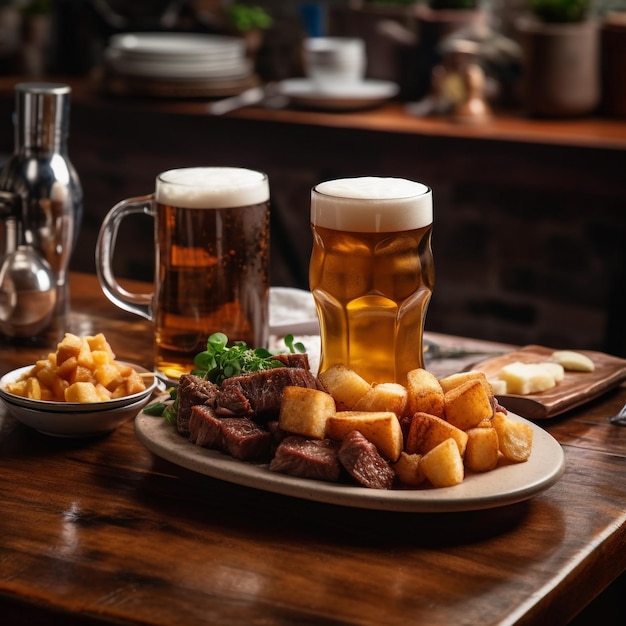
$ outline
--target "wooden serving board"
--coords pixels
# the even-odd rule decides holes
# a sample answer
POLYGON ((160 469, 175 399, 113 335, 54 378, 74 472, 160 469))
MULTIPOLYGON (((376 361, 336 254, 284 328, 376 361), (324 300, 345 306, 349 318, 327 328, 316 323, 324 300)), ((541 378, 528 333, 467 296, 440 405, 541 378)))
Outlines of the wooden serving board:
MULTIPOLYGON (((595 372, 576 372, 566 371, 564 378, 553 388, 538 394, 522 395, 509 394, 498 396, 499 402, 507 409, 529 419, 537 420, 551 418, 590 401, 600 396, 626 380, 626 360, 597 351, 575 350, 588 356, 595 363, 595 372)), ((551 356, 555 349, 536 345, 528 345, 519 350, 485 360, 475 364, 470 368, 482 371, 490 378, 496 378, 504 365, 517 361, 528 363, 534 363, 552 360, 551 356)))

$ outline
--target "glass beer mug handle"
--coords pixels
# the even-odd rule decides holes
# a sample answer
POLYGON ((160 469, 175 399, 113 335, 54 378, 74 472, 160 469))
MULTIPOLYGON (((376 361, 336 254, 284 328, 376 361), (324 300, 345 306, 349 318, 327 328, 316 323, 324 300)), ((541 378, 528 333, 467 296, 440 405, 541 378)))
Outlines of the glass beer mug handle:
POLYGON ((100 283, 103 291, 109 300, 122 309, 153 321, 153 293, 133 293, 123 288, 118 282, 113 272, 112 263, 118 231, 121 221, 126 217, 132 214, 146 214, 154 217, 153 206, 153 193, 148 195, 131 198, 121 201, 112 208, 102 222, 96 246, 96 267, 100 283))

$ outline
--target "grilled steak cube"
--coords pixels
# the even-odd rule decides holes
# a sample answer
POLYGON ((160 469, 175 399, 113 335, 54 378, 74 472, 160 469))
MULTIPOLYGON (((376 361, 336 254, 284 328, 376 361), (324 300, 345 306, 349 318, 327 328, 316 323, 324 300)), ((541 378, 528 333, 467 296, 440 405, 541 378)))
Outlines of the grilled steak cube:
POLYGON ((238 418, 224 418, 220 420, 223 450, 238 460, 247 461, 261 461, 270 459, 273 443, 271 433, 250 419, 240 417, 238 418))
POLYGON ((318 380, 309 370, 293 367, 278 367, 251 374, 241 375, 225 379, 221 384, 217 405, 217 414, 235 416, 254 416, 262 419, 277 414, 279 410, 283 391, 286 386, 294 386, 314 388, 321 388, 318 380))
POLYGON ((358 483, 366 487, 376 489, 391 489, 395 480, 395 473, 388 463, 378 452, 374 444, 367 440, 360 432, 355 430, 348 434, 342 441, 338 454, 341 464, 358 483))
POLYGON ((286 436, 279 445, 269 467, 270 470, 304 478, 317 479, 332 482, 336 482, 340 479, 341 467, 338 457, 339 442, 328 439, 309 439, 296 435, 286 436))
POLYGON ((308 370, 310 370, 310 366, 307 353, 287 353, 285 354, 278 354, 273 356, 272 358, 282 363, 285 367, 292 368, 298 368, 308 370))
POLYGON ((196 405, 200 405, 215 406, 216 401, 219 390, 218 386, 198 376, 185 374, 180 377, 178 389, 178 402, 177 421, 176 426, 179 433, 185 436, 189 436, 189 423, 192 407, 196 405))
POLYGON ((265 425, 272 436, 272 440, 275 447, 279 445, 284 439, 289 434, 279 426, 279 420, 269 420, 265 425))
POLYGON ((215 449, 223 449, 221 419, 217 417, 213 408, 205 405, 196 405, 191 408, 191 416, 188 423, 189 429, 189 441, 199 446, 215 449))

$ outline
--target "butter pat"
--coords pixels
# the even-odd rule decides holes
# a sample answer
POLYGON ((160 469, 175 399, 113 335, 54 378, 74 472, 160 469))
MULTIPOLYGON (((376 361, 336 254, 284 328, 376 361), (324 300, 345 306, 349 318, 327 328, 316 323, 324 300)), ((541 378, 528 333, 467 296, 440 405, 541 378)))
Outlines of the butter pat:
POLYGON ((490 383, 492 390, 494 396, 502 395, 506 395, 508 391, 508 387, 506 381, 501 378, 492 378, 488 379, 489 384, 490 383))
POLYGON ((563 366, 565 370, 571 371, 592 372, 595 370, 595 365, 589 357, 581 353, 569 350, 553 351, 552 357, 555 361, 563 366))
POLYGON ((501 369, 499 377, 507 383, 507 393, 512 394, 525 395, 542 392, 553 388, 564 376, 564 370, 563 366, 557 363, 548 362, 536 363, 529 363, 516 362, 506 365, 501 369))

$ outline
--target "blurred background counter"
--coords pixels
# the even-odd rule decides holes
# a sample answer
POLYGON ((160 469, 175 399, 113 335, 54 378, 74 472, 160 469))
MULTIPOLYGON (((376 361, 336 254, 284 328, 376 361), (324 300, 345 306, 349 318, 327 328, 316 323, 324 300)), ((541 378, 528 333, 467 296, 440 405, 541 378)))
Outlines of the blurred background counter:
MULTIPOLYGON (((533 343, 605 350, 624 355, 625 345, 622 308, 626 262, 626 176, 626 123, 595 118, 564 121, 531 120, 515 115, 497 116, 489 125, 471 126, 455 125, 444 119, 418 118, 407 115, 398 102, 369 111, 338 113, 248 108, 220 117, 208 115, 206 102, 123 99, 101 96, 89 82, 73 80, 70 155, 81 176, 86 201, 80 243, 71 265, 81 271, 95 271, 93 253, 100 223, 111 206, 120 199, 151 191, 156 174, 164 169, 194 164, 215 165, 226 164, 262 169, 270 175, 272 195, 272 284, 306 288, 311 239, 309 227, 310 188, 317 182, 339 176, 364 175, 401 176, 424 181, 434 189, 436 227, 434 236, 437 282, 426 327, 433 331, 494 339, 518 344, 533 343)), ((150 280, 152 263, 152 222, 139 216, 120 231, 119 275, 150 280)), ((0 147, 7 152, 12 146, 13 77, 0 80, 0 147)))

